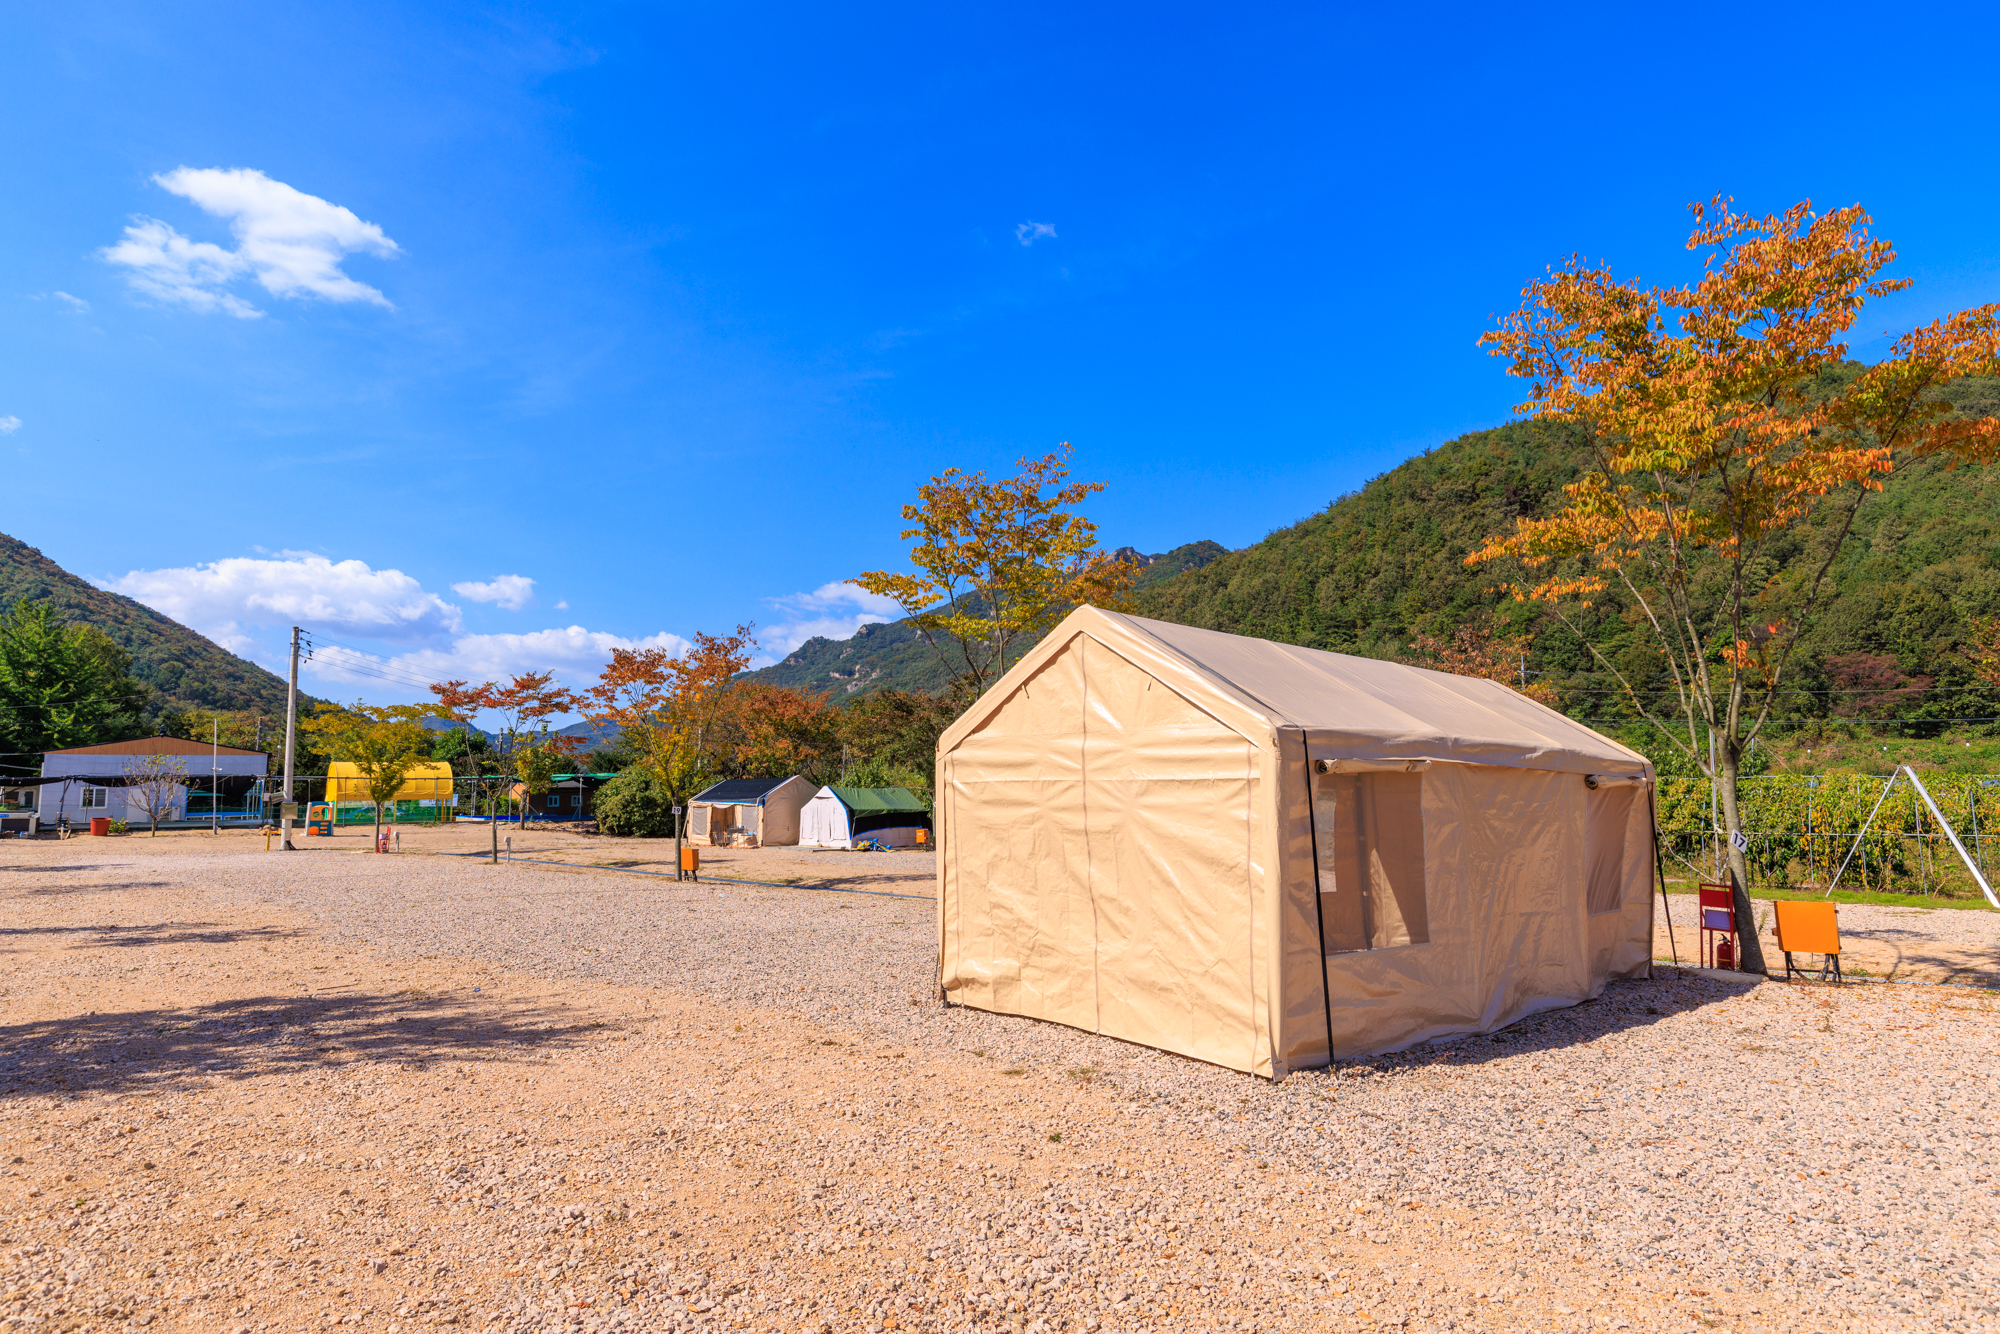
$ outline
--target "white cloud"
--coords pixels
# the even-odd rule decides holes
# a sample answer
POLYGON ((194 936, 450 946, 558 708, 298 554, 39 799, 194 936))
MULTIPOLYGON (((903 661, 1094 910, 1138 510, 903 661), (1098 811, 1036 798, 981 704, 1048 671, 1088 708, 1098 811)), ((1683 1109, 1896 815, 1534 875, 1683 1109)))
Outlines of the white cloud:
POLYGON ((62 302, 74 313, 88 313, 91 307, 89 302, 57 289, 50 294, 62 302))
POLYGON ((456 583, 451 586, 454 592, 472 601, 484 603, 493 603, 507 610, 519 611, 533 600, 533 588, 535 581, 531 578, 518 575, 499 575, 490 582, 468 582, 456 583))
POLYGON ((1018 224, 1015 230, 1017 238, 1022 246, 1031 246, 1037 239, 1057 239, 1056 228, 1051 224, 1030 221, 1018 224))
POLYGON ((103 586, 136 599, 240 652, 251 643, 241 631, 241 625, 302 625, 326 634, 341 633, 391 641, 421 641, 459 632, 463 625, 459 609, 422 588, 416 579, 396 569, 374 570, 358 559, 335 562, 315 553, 283 552, 278 559, 233 558, 193 567, 133 571, 103 586))
POLYGON ((338 267, 345 255, 362 252, 388 258, 402 251, 377 225, 364 221, 349 210, 248 169, 180 169, 153 178, 160 187, 190 200, 209 214, 227 219, 238 243, 234 250, 186 237, 165 222, 142 216, 126 227, 122 240, 100 252, 106 262, 125 267, 133 288, 163 301, 253 319, 262 313, 224 287, 234 279, 251 275, 272 295, 282 297, 315 296, 334 302, 364 301, 388 307, 391 303, 376 289, 351 278, 338 267))
POLYGON ((565 599, 555 604, 555 610, 569 610, 569 605, 565 599))
POLYGON ((812 637, 843 639, 851 637, 863 624, 882 623, 902 616, 902 610, 893 599, 868 592, 851 582, 833 582, 809 593, 794 594, 766 599, 769 604, 787 614, 787 619, 759 630, 760 653, 753 660, 754 666, 767 666, 782 660, 812 637))
POLYGON ((10 435, 17 431, 23 424, 20 417, 9 415, 0 417, 0 435, 10 435))

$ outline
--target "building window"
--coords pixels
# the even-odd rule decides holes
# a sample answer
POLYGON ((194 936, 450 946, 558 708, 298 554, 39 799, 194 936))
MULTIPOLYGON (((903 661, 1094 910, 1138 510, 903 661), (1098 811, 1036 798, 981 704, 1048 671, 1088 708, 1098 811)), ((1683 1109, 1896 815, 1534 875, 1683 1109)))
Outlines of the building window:
POLYGON ((1325 953, 1332 954, 1429 943, 1421 772, 1365 772, 1316 775, 1313 805, 1325 953))
POLYGON ((87 786, 82 789, 82 806, 86 809, 103 809, 106 805, 106 799, 107 789, 87 786))

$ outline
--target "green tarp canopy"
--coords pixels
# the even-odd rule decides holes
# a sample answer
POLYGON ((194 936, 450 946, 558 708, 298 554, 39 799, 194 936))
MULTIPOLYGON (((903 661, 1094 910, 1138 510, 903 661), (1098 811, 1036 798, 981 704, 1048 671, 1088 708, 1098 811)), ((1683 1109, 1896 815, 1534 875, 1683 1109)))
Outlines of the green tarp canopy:
POLYGON ((830 790, 857 816, 895 813, 899 812, 926 813, 930 808, 906 788, 869 788, 830 786, 830 790))

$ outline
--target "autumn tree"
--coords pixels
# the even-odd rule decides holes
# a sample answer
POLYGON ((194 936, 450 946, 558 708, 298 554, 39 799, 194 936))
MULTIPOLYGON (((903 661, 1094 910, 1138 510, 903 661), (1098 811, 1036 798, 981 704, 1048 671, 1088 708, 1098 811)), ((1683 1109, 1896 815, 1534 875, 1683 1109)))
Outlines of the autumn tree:
POLYGON ((1721 197, 1695 207, 1688 249, 1707 252, 1702 278, 1687 287, 1647 287, 1574 259, 1524 288, 1523 305, 1481 340, 1533 387, 1519 413, 1580 428, 1591 448, 1587 467, 1552 514, 1526 518, 1468 558, 1468 565, 1505 560, 1526 570, 1513 595, 1538 603, 1586 644, 1636 714, 1661 730, 1715 784, 1746 967, 1764 971, 1747 897, 1737 779, 1747 749, 1773 715, 1802 634, 1812 625, 1861 501, 1903 460, 1932 454, 1985 463, 2000 443, 2000 419, 1954 416, 1954 382, 1996 369, 2000 324, 1992 305, 1956 313, 1903 335, 1880 362, 1846 375, 1844 338, 1867 300, 1906 289, 1907 280, 1880 277, 1895 251, 1869 234, 1869 218, 1857 205, 1814 215, 1809 202, 1763 218, 1737 213, 1721 197), (1609 599, 1644 625, 1661 663, 1661 685, 1628 676, 1593 636, 1592 603, 1609 599))
MULTIPOLYGON (((683 813, 690 799, 718 776, 715 748, 733 706, 733 679, 746 668, 755 645, 752 626, 745 624, 728 637, 697 632, 688 650, 675 655, 664 648, 616 649, 597 682, 578 695, 578 706, 593 723, 615 725, 620 731, 620 741, 683 813)), ((677 869, 685 821, 675 819, 677 869)))
POLYGON ((779 777, 796 773, 823 784, 837 767, 839 744, 837 737, 838 711, 831 706, 828 693, 809 692, 762 682, 738 682, 729 693, 727 707, 721 711, 721 726, 716 751, 717 767, 725 777, 779 777))
MULTIPOLYGON (((558 683, 552 672, 519 673, 503 684, 490 684, 485 689, 485 707, 501 714, 502 724, 499 733, 503 766, 510 762, 517 747, 551 745, 548 720, 578 708, 581 698, 558 683)), ((552 739, 559 749, 567 750, 571 738, 552 739)))
POLYGON ((383 805, 394 800, 410 771, 427 759, 430 737, 423 723, 426 711, 412 706, 370 706, 358 702, 352 706, 321 706, 312 716, 300 723, 300 731, 316 737, 331 757, 354 765, 360 777, 362 788, 374 807, 374 850, 379 851, 383 805))
POLYGON ((1084 602, 1115 611, 1124 605, 1136 568, 1096 548, 1096 525, 1072 509, 1106 484, 1068 481, 1071 448, 1067 443, 1039 460, 1020 459, 1016 476, 989 482, 984 473, 949 468, 918 489, 918 503, 904 506, 902 539, 916 539, 909 558, 917 573, 870 571, 854 581, 868 591, 894 599, 952 676, 955 690, 968 704, 1064 615, 1084 602))
POLYGON ((1529 681, 1526 664, 1531 644, 1529 635, 1503 633, 1485 625, 1466 623, 1459 625, 1449 638, 1423 633, 1413 636, 1409 656, 1414 665, 1453 674, 1497 681, 1538 702, 1554 706, 1559 693, 1551 683, 1529 681))

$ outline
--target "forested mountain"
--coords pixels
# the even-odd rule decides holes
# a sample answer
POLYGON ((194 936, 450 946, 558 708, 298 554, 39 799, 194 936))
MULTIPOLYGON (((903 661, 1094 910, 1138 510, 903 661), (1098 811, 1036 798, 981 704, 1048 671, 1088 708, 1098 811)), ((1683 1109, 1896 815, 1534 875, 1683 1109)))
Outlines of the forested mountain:
MULTIPOLYGON (((1580 440, 1560 428, 1521 423, 1462 436, 1401 465, 1316 514, 1253 545, 1141 592, 1136 610, 1160 619, 1368 656, 1398 657, 1419 632, 1447 638, 1458 625, 1481 620, 1534 636, 1526 668, 1561 688, 1564 711, 1589 719, 1628 716, 1610 680, 1575 636, 1535 607, 1514 602, 1500 590, 1508 572, 1489 566, 1467 569, 1463 557, 1521 515, 1543 514, 1577 473, 1583 458, 1580 440)), ((1973 619, 2000 614, 2000 468, 1954 468, 1935 460, 1901 460, 1882 491, 1864 499, 1846 548, 1830 573, 1833 592, 1803 639, 1783 712, 1789 717, 1844 716, 1928 720, 2000 717, 2000 700, 1974 680, 1963 655, 1973 619)), ((1663 689, 1647 632, 1615 593, 1600 600, 1593 632, 1630 678, 1663 689)), ((1757 574, 1759 582, 1803 566, 1834 535, 1806 529, 1757 574)), ((2000 382, 1987 381, 1963 407, 1974 415, 2000 414, 2000 382)))
MULTIPOLYGON (((1521 422, 1461 436, 1400 465, 1317 513, 1240 550, 1223 553, 1211 543, 1190 545, 1153 561, 1136 591, 1134 610, 1148 617, 1367 656, 1404 658, 1418 633, 1448 638, 1459 625, 1482 622, 1533 636, 1526 670, 1559 687, 1564 710, 1581 718, 1616 719, 1630 714, 1583 644, 1539 608, 1515 602, 1501 590, 1509 571, 1465 567, 1464 556, 1522 516, 1544 514, 1582 465, 1582 441, 1561 427, 1521 422), (1200 558, 1172 565, 1179 553, 1199 550, 1200 558)), ((1883 490, 1862 502, 1852 537, 1830 575, 1834 590, 1800 646, 1784 716, 1918 719, 1918 731, 1946 720, 2000 717, 2000 699, 1974 679, 1963 653, 1974 618, 2000 615, 2000 467, 1954 469, 1940 462, 1902 460, 1883 490)), ((784 663, 756 675, 784 684, 862 694, 891 686, 932 688, 943 673, 906 621, 865 628, 850 641, 812 640, 784 663)), ((1622 671, 1662 688, 1646 634, 1614 595, 1592 612, 1622 671)), ((1832 535, 1805 529, 1759 580, 1821 549, 1832 535)), ((1966 408, 1977 415, 2000 415, 2000 382, 1982 382, 1966 408)))
POLYGON ((145 710, 147 726, 157 726, 162 715, 189 710, 244 711, 282 719, 287 685, 279 676, 224 649, 198 633, 128 597, 97 588, 62 569, 36 549, 0 533, 0 609, 24 599, 51 601, 63 621, 97 627, 132 656, 131 676, 152 688, 145 710))

